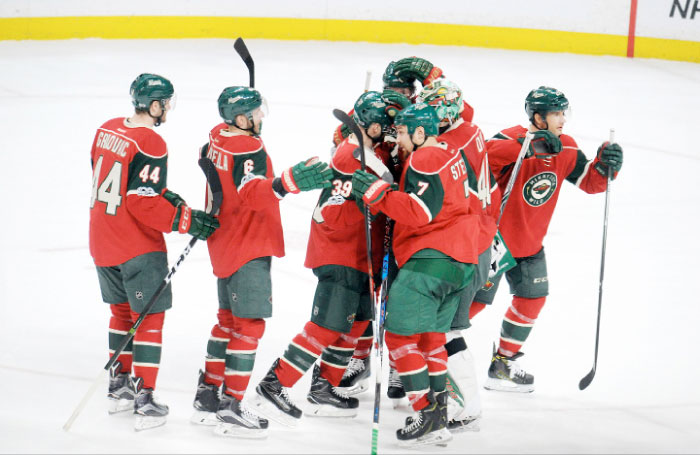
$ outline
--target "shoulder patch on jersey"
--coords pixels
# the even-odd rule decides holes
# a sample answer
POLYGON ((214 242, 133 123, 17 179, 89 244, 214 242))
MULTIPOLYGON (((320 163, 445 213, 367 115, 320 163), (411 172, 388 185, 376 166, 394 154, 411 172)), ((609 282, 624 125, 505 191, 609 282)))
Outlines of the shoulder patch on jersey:
POLYGON ((555 191, 558 183, 556 174, 552 172, 542 172, 529 178, 525 183, 523 187, 523 198, 527 204, 533 207, 538 207, 546 203, 551 198, 555 191))

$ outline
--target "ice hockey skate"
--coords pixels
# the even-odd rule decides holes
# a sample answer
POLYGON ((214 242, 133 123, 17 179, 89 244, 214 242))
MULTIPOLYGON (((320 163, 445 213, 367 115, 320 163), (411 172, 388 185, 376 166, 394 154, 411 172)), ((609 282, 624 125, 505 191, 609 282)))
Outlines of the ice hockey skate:
POLYGON ((268 437, 268 420, 262 418, 251 412, 235 397, 224 394, 221 399, 216 416, 219 422, 215 429, 215 433, 223 436, 253 439, 260 439, 268 437))
POLYGON ((108 413, 113 414, 134 409, 135 389, 131 378, 129 372, 121 372, 122 366, 121 361, 116 361, 109 370, 108 403, 108 413))
POLYGON ((193 404, 195 410, 190 420, 193 423, 203 425, 217 425, 220 421, 216 416, 219 406, 220 401, 219 394, 219 387, 205 382, 205 373, 200 369, 199 374, 198 385, 195 398, 193 404))
POLYGON ((282 386, 274 371, 280 360, 276 360, 266 375, 256 387, 256 394, 253 399, 251 404, 256 412, 276 422, 289 427, 295 427, 302 415, 302 411, 292 402, 289 396, 287 388, 282 386))
POLYGON ((357 395, 369 389, 369 378, 371 374, 370 361, 370 356, 363 359, 352 358, 344 374, 338 387, 343 390, 343 392, 350 396, 357 395))
POLYGON ((135 388, 137 392, 134 402, 134 413, 136 416, 134 427, 136 431, 140 431, 158 427, 165 424, 169 410, 168 406, 160 403, 155 400, 153 393, 153 389, 143 387, 143 378, 137 377, 134 381, 135 388))
POLYGON ((400 406, 402 402, 402 400, 406 395, 404 388, 399 375, 398 371, 392 367, 390 367, 390 371, 388 383, 387 395, 392 401, 393 408, 396 408, 400 406))
POLYGON ((502 356, 494 347, 494 351, 491 364, 488 371, 488 377, 483 387, 488 390, 526 393, 530 393, 534 391, 534 379, 533 375, 527 373, 517 364, 517 359, 524 355, 521 351, 510 357, 502 356))
POLYGON ((311 387, 306 399, 310 404, 306 406, 305 414, 309 416, 328 417, 355 417, 358 411, 359 403, 358 399, 349 396, 343 391, 331 385, 328 380, 320 376, 320 367, 314 364, 311 387))
POLYGON ((414 416, 406 418, 406 425, 396 432, 399 442, 399 446, 406 448, 412 448, 429 445, 437 445, 444 446, 453 438, 447 427, 447 394, 444 392, 437 394, 436 398, 431 390, 428 394, 429 405, 420 411, 414 416))

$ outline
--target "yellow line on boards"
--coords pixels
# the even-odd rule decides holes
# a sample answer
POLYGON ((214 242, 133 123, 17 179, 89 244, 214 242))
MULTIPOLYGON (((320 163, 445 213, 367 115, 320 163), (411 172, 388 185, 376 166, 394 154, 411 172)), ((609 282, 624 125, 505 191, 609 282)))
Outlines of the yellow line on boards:
MULTIPOLYGON (((313 40, 448 45, 553 52, 565 52, 581 54, 626 56, 627 36, 531 29, 428 23, 318 19, 244 17, 164 16, 82 16, 78 17, 40 17, 0 18, 0 40, 55 40, 81 38, 126 39, 235 38, 239 36, 250 39, 313 40)), ((635 54, 639 57, 659 58, 700 62, 700 43, 687 41, 658 39, 637 37, 635 54)))

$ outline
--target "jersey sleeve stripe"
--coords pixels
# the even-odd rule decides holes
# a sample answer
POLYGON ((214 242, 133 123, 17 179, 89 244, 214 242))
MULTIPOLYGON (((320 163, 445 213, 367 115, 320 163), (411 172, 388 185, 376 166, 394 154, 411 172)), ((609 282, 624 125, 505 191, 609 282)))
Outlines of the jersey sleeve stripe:
POLYGON ((428 207, 425 203, 425 202, 421 200, 419 196, 418 196, 414 193, 409 193, 409 196, 415 200, 420 206, 423 209, 427 216, 429 221, 427 222, 431 222, 433 218, 429 208, 428 207))

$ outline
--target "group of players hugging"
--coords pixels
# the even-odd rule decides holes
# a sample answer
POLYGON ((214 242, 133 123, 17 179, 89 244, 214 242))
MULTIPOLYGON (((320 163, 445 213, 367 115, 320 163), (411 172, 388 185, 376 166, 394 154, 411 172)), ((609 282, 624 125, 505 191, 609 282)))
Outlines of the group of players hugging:
MULTIPOLYGON (((217 101, 222 122, 213 127, 200 153, 215 164, 224 198, 216 213, 193 209, 167 186, 167 147, 154 128, 166 120, 175 103, 173 84, 157 74, 140 74, 131 85, 133 116, 109 120, 98 129, 92 148, 93 183, 89 243, 97 270, 103 301, 110 304, 109 345, 112 356, 168 272, 164 233, 176 230, 206 240, 217 284, 219 304, 194 398, 193 423, 213 426, 217 434, 243 438, 266 438, 270 420, 295 427, 304 413, 311 416, 356 417, 360 393, 367 391, 374 334, 384 332, 390 367, 387 395, 394 400, 406 400, 415 412, 395 434, 401 447, 447 443, 457 431, 478 430, 481 411, 474 361, 462 334, 473 318, 493 300, 504 274, 514 298, 505 314, 484 387, 492 391, 533 392, 535 379, 516 362, 549 293, 543 241, 564 179, 588 193, 604 192, 609 170, 615 178, 623 162, 619 144, 604 142, 589 161, 571 137, 563 133, 570 103, 561 91, 544 86, 531 90, 524 99, 528 125, 509 127, 486 141, 459 86, 424 58, 408 57, 389 63, 383 75, 383 91, 362 92, 349 113, 362 137, 343 124, 333 133, 334 148, 328 164, 313 156, 276 175, 260 134, 268 104, 258 90, 244 86, 225 87, 217 101), (272 316, 271 257, 285 255, 279 204, 288 194, 321 189, 312 217, 305 264, 318 279, 309 319, 244 401, 266 319, 272 316), (303 412, 291 399, 288 390, 311 368, 313 377, 303 412), (389 267, 384 266, 385 307, 377 305, 383 258, 389 254, 389 267), (371 258, 368 254, 366 232, 371 232, 371 258), (384 316, 382 330, 371 321, 384 316), (365 149, 365 167, 358 151, 365 149)), ((173 299, 168 285, 109 371, 109 413, 133 410, 136 430, 164 425, 169 407, 153 398, 160 361, 164 314, 173 299)))

